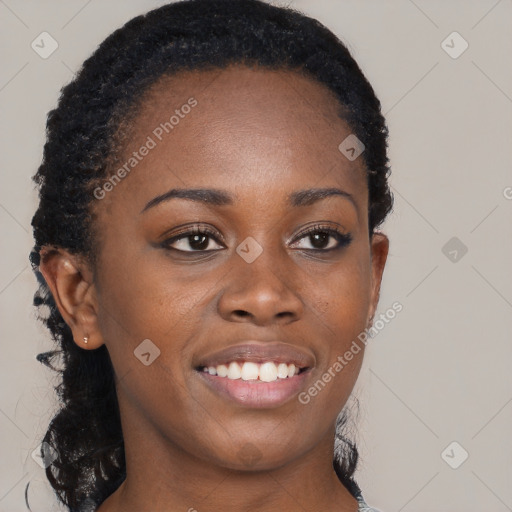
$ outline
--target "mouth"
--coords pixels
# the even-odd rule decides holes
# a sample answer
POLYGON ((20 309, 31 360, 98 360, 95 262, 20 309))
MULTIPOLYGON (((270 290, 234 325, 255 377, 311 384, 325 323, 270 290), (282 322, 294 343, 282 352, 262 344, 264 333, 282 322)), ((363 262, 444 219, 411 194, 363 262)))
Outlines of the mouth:
POLYGON ((278 380, 287 379, 291 378, 307 370, 307 367, 298 367, 292 362, 287 363, 271 361, 267 361, 260 363, 252 361, 231 361, 224 364, 213 366, 201 366, 195 369, 216 377, 238 380, 264 382, 274 382, 278 380))
POLYGON ((198 364, 193 367, 201 379, 214 393, 231 402, 235 402, 243 407, 260 408, 270 408, 279 407, 293 398, 303 387, 308 374, 315 364, 315 357, 309 352, 281 342, 248 342, 242 345, 230 347, 205 358, 198 364))

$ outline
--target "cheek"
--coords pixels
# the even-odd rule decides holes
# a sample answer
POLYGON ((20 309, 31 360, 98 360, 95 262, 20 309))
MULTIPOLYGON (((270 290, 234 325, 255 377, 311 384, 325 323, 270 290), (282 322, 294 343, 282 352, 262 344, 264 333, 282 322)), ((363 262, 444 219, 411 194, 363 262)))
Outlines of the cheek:
POLYGON ((360 251, 347 254, 347 258, 334 270, 330 270, 329 274, 311 281, 316 281, 316 286, 310 285, 304 295, 308 297, 311 308, 311 321, 318 324, 317 332, 325 336, 322 348, 317 354, 318 367, 306 392, 303 403, 310 400, 312 405, 335 416, 342 408, 352 391, 362 364, 365 346, 358 337, 365 331, 370 304, 371 284, 370 259, 363 246, 360 251))
POLYGON ((314 314, 319 318, 342 345, 347 339, 358 335, 366 326, 367 317, 370 305, 371 289, 371 278, 369 258, 361 257, 352 257, 335 269, 330 269, 328 273, 318 276, 314 279, 308 277, 308 290, 303 291, 304 296, 314 314))
POLYGON ((120 392, 122 399, 145 411, 148 416, 162 416, 162 421, 172 425, 176 418, 166 417, 167 412, 161 408, 162 396, 170 404, 170 410, 182 410, 194 415, 200 414, 195 403, 190 404, 183 393, 186 369, 185 362, 187 342, 199 325, 194 309, 204 294, 200 286, 188 286, 184 279, 172 274, 153 262, 148 258, 143 261, 126 256, 123 261, 103 273, 98 317, 101 331, 116 373, 121 383, 120 392), (145 358, 144 353, 150 354, 145 358))
POLYGON ((100 328, 112 358, 123 364, 131 364, 126 354, 132 354, 143 340, 150 339, 161 352, 161 362, 176 370, 182 363, 188 352, 187 343, 201 327, 200 320, 209 299, 208 290, 216 286, 214 276, 194 277, 194 272, 171 268, 158 255, 158 250, 142 256, 133 256, 126 254, 114 265, 103 271, 100 277, 102 284, 99 307, 100 328))

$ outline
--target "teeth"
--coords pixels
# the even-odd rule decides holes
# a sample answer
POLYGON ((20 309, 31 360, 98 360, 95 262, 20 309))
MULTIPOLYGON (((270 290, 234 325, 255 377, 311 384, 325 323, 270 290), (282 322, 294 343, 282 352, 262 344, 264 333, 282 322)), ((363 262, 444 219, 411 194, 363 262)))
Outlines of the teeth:
POLYGON ((220 365, 216 367, 216 372, 218 376, 223 377, 227 377, 228 375, 228 367, 225 365, 220 365))
POLYGON ((259 369, 258 364, 251 362, 245 362, 242 367, 241 374, 242 381, 243 380, 257 380, 259 375, 259 369))
POLYGON ((227 377, 230 379, 240 379, 241 377, 241 369, 238 363, 236 362, 231 362, 229 365, 228 369, 228 373, 227 377))
POLYGON ((260 380, 267 382, 271 382, 277 380, 277 369, 276 365, 272 362, 264 362, 260 367, 260 380))
POLYGON ((252 380, 259 380, 265 382, 272 382, 278 379, 283 379, 292 377, 298 374, 300 369, 292 363, 288 364, 284 363, 275 363, 270 361, 259 364, 251 361, 241 362, 233 361, 228 364, 223 364, 216 366, 203 367, 203 371, 211 375, 216 375, 220 377, 226 377, 232 380, 241 379, 245 381, 252 380))
POLYGON ((277 377, 282 378, 287 378, 288 376, 288 368, 287 364, 283 363, 280 363, 277 368, 277 377))

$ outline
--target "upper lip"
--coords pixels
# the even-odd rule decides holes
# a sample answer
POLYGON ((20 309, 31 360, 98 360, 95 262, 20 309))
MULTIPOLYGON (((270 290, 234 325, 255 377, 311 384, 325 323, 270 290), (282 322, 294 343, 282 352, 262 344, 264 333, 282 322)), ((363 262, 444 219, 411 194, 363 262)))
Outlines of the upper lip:
POLYGON ((296 367, 303 368, 308 368, 314 366, 315 360, 314 356, 307 350, 279 341, 270 341, 260 342, 251 340, 243 343, 228 347, 209 355, 203 357, 195 368, 216 366, 238 360, 249 361, 257 363, 262 363, 268 361, 272 361, 278 363, 293 363, 296 367))

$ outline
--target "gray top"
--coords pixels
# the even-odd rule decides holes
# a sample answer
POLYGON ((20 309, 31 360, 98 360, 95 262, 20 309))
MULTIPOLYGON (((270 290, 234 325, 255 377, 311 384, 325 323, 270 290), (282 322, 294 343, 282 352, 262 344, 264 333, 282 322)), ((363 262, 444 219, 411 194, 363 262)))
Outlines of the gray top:
POLYGON ((359 505, 358 512, 382 512, 377 509, 369 506, 368 506, 365 501, 362 495, 363 494, 358 494, 356 497, 357 500, 359 505))

